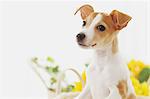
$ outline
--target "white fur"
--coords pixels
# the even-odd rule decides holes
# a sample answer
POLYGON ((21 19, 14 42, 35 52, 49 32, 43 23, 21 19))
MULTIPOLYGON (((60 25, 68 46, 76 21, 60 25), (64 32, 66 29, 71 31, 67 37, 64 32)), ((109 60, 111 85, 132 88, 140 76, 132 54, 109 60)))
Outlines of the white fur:
POLYGON ((101 14, 97 14, 95 18, 93 20, 89 27, 90 28, 86 28, 84 27, 82 31, 84 34, 85 32, 85 34, 87 38, 85 42, 86 45, 90 45, 91 41, 93 40, 94 34, 94 28, 96 24, 102 20, 102 15, 101 14))

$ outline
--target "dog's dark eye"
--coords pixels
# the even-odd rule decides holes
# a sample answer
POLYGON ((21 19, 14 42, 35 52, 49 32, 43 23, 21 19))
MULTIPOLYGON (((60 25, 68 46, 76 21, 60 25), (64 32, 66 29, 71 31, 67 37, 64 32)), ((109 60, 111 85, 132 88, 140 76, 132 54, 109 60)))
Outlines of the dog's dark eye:
POLYGON ((83 21, 82 27, 83 26, 87 25, 86 24, 86 21, 83 21))
POLYGON ((97 28, 98 30, 103 32, 104 30, 105 32, 105 26, 101 25, 98 25, 97 28))

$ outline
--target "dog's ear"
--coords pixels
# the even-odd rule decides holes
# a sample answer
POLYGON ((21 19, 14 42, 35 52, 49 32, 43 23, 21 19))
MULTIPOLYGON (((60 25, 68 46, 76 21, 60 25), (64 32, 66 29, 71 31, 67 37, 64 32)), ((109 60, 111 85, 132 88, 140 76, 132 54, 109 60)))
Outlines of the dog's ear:
POLYGON ((116 30, 120 30, 125 27, 126 27, 128 23, 131 19, 131 17, 123 13, 116 10, 114 10, 110 13, 110 17, 111 16, 115 26, 116 30))
POLYGON ((93 11, 94 13, 94 11, 93 7, 87 4, 82 6, 78 9, 77 10, 74 15, 79 11, 80 11, 81 17, 84 21, 88 15, 89 16, 93 11))

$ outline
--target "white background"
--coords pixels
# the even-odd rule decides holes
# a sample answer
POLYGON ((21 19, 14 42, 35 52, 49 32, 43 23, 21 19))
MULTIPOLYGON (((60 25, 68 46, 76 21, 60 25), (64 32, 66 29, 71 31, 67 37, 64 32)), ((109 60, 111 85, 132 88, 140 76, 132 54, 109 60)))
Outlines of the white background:
MULTIPOLYGON (((44 59, 46 56, 50 56, 54 57, 57 62, 61 64, 62 68, 66 68, 72 66, 80 70, 83 68, 82 64, 86 62, 90 58, 91 54, 91 50, 86 50, 80 49, 77 45, 75 41, 75 35, 80 32, 82 22, 79 14, 74 17, 74 13, 78 7, 85 3, 85 2, 74 2, 63 1, 39 2, 41 1, 35 2, 36 1, 28 2, 30 1, 24 2, 12 1, 10 2, 1 2, 0 5, 1 12, 0 15, 1 20, 0 23, 1 29, 0 33, 1 47, 0 60, 1 62, 0 67, 1 78, 0 82, 1 86, 1 96, 6 97, 46 97, 47 93, 45 88, 38 78, 34 73, 29 66, 28 62, 31 57, 36 56, 44 59)), ((119 37, 119 47, 124 56, 128 60, 133 59, 138 59, 142 60, 147 63, 150 63, 150 32, 148 28, 149 24, 148 7, 148 2, 142 1, 115 2, 108 0, 110 1, 92 2, 86 2, 94 6, 95 10, 110 13, 113 9, 117 9, 125 13, 129 14, 133 18, 129 24, 125 29, 120 32, 119 37)))

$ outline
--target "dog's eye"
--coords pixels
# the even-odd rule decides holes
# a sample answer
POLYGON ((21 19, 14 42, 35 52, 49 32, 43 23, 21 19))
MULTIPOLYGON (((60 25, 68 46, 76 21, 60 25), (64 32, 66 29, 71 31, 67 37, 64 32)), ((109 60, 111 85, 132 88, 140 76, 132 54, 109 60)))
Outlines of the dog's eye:
POLYGON ((98 24, 97 29, 102 32, 105 31, 105 26, 101 25, 99 25, 98 24))
POLYGON ((82 27, 83 26, 87 25, 86 24, 86 21, 83 21, 82 27))

